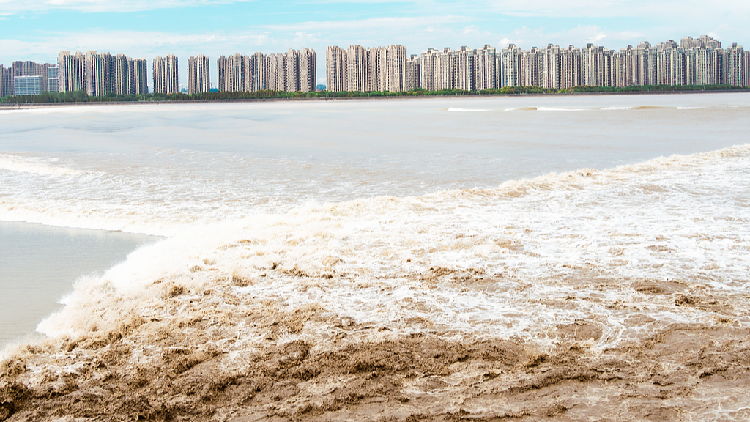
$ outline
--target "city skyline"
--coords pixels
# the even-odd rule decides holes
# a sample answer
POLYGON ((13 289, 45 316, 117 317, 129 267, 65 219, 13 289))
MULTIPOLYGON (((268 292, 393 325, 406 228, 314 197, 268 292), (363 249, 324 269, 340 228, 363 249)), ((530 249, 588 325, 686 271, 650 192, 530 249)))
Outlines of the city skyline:
MULTIPOLYGON (((366 45, 371 46, 406 45, 410 54, 419 54, 427 49, 459 48, 465 45, 475 48, 488 44, 498 48, 513 44, 525 49, 551 44, 584 46, 589 42, 616 50, 645 41, 658 42, 683 36, 707 34, 727 44, 732 42, 747 45, 750 37, 741 17, 750 15, 750 4, 726 0, 713 1, 710 8, 696 1, 666 1, 653 4, 645 1, 577 0, 561 4, 547 0, 532 2, 480 1, 467 5, 461 2, 416 0, 401 2, 374 0, 347 2, 332 0, 309 2, 206 0, 140 1, 60 0, 55 2, 10 0, 0 3, 0 63, 8 66, 14 61, 52 62, 60 51, 99 51, 124 52, 130 56, 146 58, 151 72, 152 60, 170 53, 183 58, 179 63, 181 74, 187 74, 188 57, 203 54, 211 58, 238 53, 248 55, 258 52, 265 54, 309 48, 323 54, 328 46, 366 45)), ((319 59, 316 83, 325 83, 325 64, 319 59)), ((211 84, 218 86, 217 73, 211 72, 211 84)))
MULTIPOLYGON (((401 92, 421 88, 431 91, 450 89, 473 91, 519 86, 564 89, 579 86, 598 86, 619 87, 653 85, 730 85, 739 87, 750 85, 750 52, 736 43, 726 46, 706 34, 695 38, 685 35, 678 43, 672 40, 652 44, 647 41, 617 51, 590 43, 583 48, 550 44, 543 48, 522 49, 512 43, 502 49, 487 45, 477 50, 464 46, 457 50, 429 48, 420 55, 408 54, 404 45, 369 47, 351 45, 346 49, 329 45, 325 54, 325 86, 328 91, 401 92)), ((0 65, 0 95, 34 95, 44 91, 59 92, 82 90, 93 96, 149 93, 146 83, 147 59, 133 59, 123 54, 61 51, 56 64, 15 61, 10 69, 0 65)), ((217 92, 252 92, 264 90, 292 92, 316 92, 317 54, 313 49, 291 50, 285 53, 220 56, 216 61, 217 92)), ((153 93, 168 94, 183 92, 190 94, 205 93, 214 89, 210 81, 211 59, 202 54, 188 58, 187 87, 180 85, 179 58, 172 54, 154 59, 152 69, 153 93)))

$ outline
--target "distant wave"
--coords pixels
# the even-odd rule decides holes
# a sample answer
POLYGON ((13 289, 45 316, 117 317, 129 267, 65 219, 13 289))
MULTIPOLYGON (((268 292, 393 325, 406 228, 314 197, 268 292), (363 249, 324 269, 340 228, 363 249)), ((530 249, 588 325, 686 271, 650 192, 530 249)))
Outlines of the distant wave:
POLYGON ((591 109, 579 108, 565 108, 545 107, 538 107, 537 110, 540 111, 553 111, 568 112, 583 111, 587 111, 591 109))
POLYGON ((630 110, 634 108, 630 106, 613 106, 611 107, 607 107, 601 108, 601 110, 608 111, 613 110, 611 111, 624 110, 630 110))

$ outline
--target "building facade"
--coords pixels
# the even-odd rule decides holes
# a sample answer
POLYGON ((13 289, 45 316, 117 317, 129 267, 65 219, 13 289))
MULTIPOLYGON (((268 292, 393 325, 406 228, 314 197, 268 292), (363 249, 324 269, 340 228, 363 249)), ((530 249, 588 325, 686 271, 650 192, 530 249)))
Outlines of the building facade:
POLYGON ((678 43, 672 40, 652 45, 644 41, 636 47, 629 46, 619 51, 611 50, 591 44, 580 50, 570 45, 566 50, 552 44, 543 49, 531 48, 526 52, 511 44, 502 51, 502 86, 533 86, 555 89, 564 89, 576 86, 604 86, 619 87, 653 85, 683 86, 688 85, 715 85, 748 86, 747 55, 742 46, 735 44, 725 49, 721 49, 721 43, 705 35, 695 39, 686 36, 678 43))
POLYGON ((421 58, 417 55, 411 55, 406 61, 405 84, 404 91, 410 91, 421 88, 421 58))
POLYGON ((0 65, 0 98, 7 96, 12 95, 13 90, 10 86, 11 82, 10 74, 11 75, 10 69, 6 68, 2 65, 0 65))
POLYGON ((40 95, 42 91, 42 82, 43 78, 39 75, 34 75, 32 76, 14 76, 14 95, 23 96, 40 95))
POLYGON ((453 89, 471 91, 479 91, 499 88, 502 83, 501 58, 494 47, 486 45, 481 49, 471 49, 465 46, 457 50, 446 48, 441 51, 430 48, 421 55, 421 82, 424 89, 433 91, 453 89))
POLYGON ((109 52, 101 53, 90 51, 85 54, 78 52, 72 54, 68 51, 63 51, 58 56, 58 62, 54 73, 48 73, 50 82, 54 78, 53 74, 57 75, 57 85, 58 92, 86 91, 89 96, 102 96, 112 93, 118 95, 141 95, 147 93, 146 59, 133 59, 123 54, 112 56, 109 52))
MULTIPOLYGON (((39 95, 37 94, 29 94, 29 92, 46 92, 50 90, 50 84, 49 75, 50 69, 55 69, 55 64, 37 63, 29 61, 15 61, 10 67, 0 66, 0 97, 15 95, 39 95), (17 84, 21 87, 23 94, 17 94, 16 87, 17 84), (25 77, 39 77, 29 79, 25 77), (17 77, 21 78, 16 82, 17 77)), ((53 82, 51 88, 55 93, 56 86, 53 82)))
POLYGON ((171 95, 179 92, 179 81, 178 58, 171 54, 165 57, 157 56, 153 61, 153 84, 154 88, 153 92, 162 94, 171 95))
POLYGON ((210 79, 209 66, 210 68, 209 58, 201 54, 195 57, 191 56, 188 62, 188 94, 192 95, 200 93, 206 93, 210 91, 210 79))
POLYGON ((86 87, 86 60, 82 53, 78 52, 72 54, 68 51, 59 52, 58 60, 59 92, 71 92, 84 90, 86 87))
POLYGON ((55 93, 59 92, 59 69, 57 65, 52 65, 47 68, 47 82, 48 92, 55 93))
POLYGON ((337 46, 329 46, 326 51, 326 90, 332 92, 341 92, 346 91, 348 86, 347 75, 347 56, 346 51, 337 46))
POLYGON ((112 56, 108 53, 98 53, 95 51, 88 51, 85 56, 85 71, 84 75, 85 85, 85 89, 88 95, 93 96, 103 96, 112 91, 113 82, 112 75, 112 70, 114 66, 114 62, 112 56))
POLYGON ((290 49, 287 53, 273 53, 268 55, 258 52, 248 57, 238 53, 232 56, 222 56, 217 60, 218 82, 218 90, 222 92, 255 92, 265 90, 292 92, 316 92, 316 54, 314 50, 305 48, 301 50, 290 49))
POLYGON ((305 48, 300 51, 299 68, 299 92, 316 92, 316 73, 317 61, 316 52, 311 49, 305 48))
POLYGON ((365 48, 358 45, 352 45, 346 50, 342 49, 337 46, 329 46, 326 53, 327 89, 334 92, 346 91, 367 92, 401 92, 407 90, 407 59, 405 46, 399 45, 393 45, 385 47, 365 48))

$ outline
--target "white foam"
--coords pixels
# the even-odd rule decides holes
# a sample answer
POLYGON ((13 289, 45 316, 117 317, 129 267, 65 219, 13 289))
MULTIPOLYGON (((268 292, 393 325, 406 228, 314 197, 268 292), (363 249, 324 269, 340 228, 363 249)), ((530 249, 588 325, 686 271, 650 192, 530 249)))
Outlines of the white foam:
MULTIPOLYGON (((254 281, 251 286, 236 289, 236 293, 259 303, 264 299, 278 300, 292 308, 314 303, 357 320, 410 330, 409 318, 420 317, 457 332, 506 337, 515 336, 545 339, 550 326, 569 323, 581 318, 601 323, 607 330, 597 347, 605 347, 636 335, 624 322, 636 310, 663 323, 708 320, 712 314, 701 309, 676 307, 671 296, 652 298, 618 286, 599 287, 608 280, 677 280, 728 295, 748 295, 750 267, 750 144, 707 153, 666 157, 604 171, 584 170, 504 183, 496 189, 451 190, 418 197, 380 197, 333 204, 309 204, 281 214, 225 215, 221 218, 185 221, 164 219, 153 222, 159 213, 133 215, 133 225, 171 224, 170 238, 132 253, 127 261, 98 278, 81 280, 64 310, 40 324, 39 331, 52 335, 74 334, 120 321, 125 315, 156 309, 163 300, 156 279, 200 290, 238 273, 254 281), (445 279, 435 289, 419 277, 434 267, 482 271, 490 282, 472 281, 468 287, 445 279), (334 278, 300 278, 280 271, 293 269, 310 275, 337 274, 334 278), (586 297, 572 307, 564 305, 568 297, 586 297)), ((123 219, 121 212, 98 215, 101 224, 123 219)))
POLYGON ((14 155, 0 154, 0 170, 4 170, 21 173, 28 173, 41 175, 54 176, 75 175, 81 173, 79 170, 52 166, 45 163, 42 160, 14 155))
POLYGON ((547 107, 537 107, 537 110, 540 111, 570 112, 583 111, 589 111, 589 109, 579 108, 569 108, 547 107))

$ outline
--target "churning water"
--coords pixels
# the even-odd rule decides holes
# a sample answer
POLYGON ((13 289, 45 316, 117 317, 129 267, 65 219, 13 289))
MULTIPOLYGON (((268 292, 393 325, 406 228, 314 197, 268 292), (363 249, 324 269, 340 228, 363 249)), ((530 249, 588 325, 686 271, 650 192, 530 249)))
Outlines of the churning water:
MULTIPOLYGON (((138 248, 104 273, 82 274, 61 300, 63 307, 38 323, 37 331, 51 337, 45 348, 8 348, 5 380, 25 379, 14 398, 37 390, 38 402, 8 399, 19 418, 40 418, 62 406, 86 418, 98 404, 127 415, 183 414, 196 420, 217 414, 214 406, 247 418, 305 415, 325 401, 337 412, 336 390, 351 382, 350 411, 370 412, 377 404, 357 408, 370 369, 380 368, 394 394, 378 398, 379 415, 425 411, 429 399, 435 414, 504 415, 546 415, 569 412, 571 418, 647 418, 663 403, 697 412, 703 420, 743 418, 750 406, 745 382, 713 374, 748 371, 741 358, 750 322, 750 95, 744 93, 660 96, 585 96, 167 105, 89 106, 0 111, 0 221, 164 236, 138 248), (541 377, 589 382, 586 393, 560 387, 558 406, 545 409, 546 396, 530 400, 523 394, 550 385, 528 379, 537 371, 541 377), (413 365, 444 359, 443 367, 413 373, 383 365, 398 347, 413 365), (449 359, 454 348, 473 347, 481 364, 474 365, 468 354, 449 359), (373 353, 346 367, 358 344, 373 353), (45 399, 49 387, 58 390, 56 402, 45 399), (507 403, 495 399, 498 387, 507 393, 507 403), (473 388, 488 384, 487 400, 473 388), (545 360, 539 349, 565 358, 545 360), (294 369, 310 360, 315 370, 294 369), (495 357, 505 347, 506 364, 495 357), (196 403, 200 388, 208 398, 196 403), (117 397, 142 397, 131 403, 117 397)), ((9 285, 0 287, 5 298, 19 293, 9 285)))
MULTIPOLYGON (((606 319, 611 334, 601 341, 615 342, 627 335, 621 324, 626 315, 605 308, 606 301, 638 301, 624 291, 596 292, 596 286, 581 287, 558 281, 580 273, 632 279, 692 279, 728 293, 747 294, 750 200, 749 95, 720 95, 552 97, 260 103, 249 104, 86 106, 0 112, 0 220, 167 236, 165 240, 139 250, 100 277, 84 277, 66 300, 67 308, 45 320, 38 329, 45 334, 82 333, 94 326, 114 323, 133 306, 146 309, 156 298, 148 292, 155 279, 210 286, 217 277, 241 274, 255 283, 236 292, 254 298, 276 298, 291 306, 314 303, 360 320, 405 321, 415 315, 459 332, 480 331, 495 335, 539 336, 549 324, 597 314, 606 319), (458 285, 429 289, 408 277, 437 267, 497 275, 503 279, 485 289, 464 291, 458 285), (285 277, 267 277, 271 268, 347 275, 313 290, 285 277), (551 309, 538 301, 571 296, 601 297, 575 309, 551 309)), ((677 321, 691 316, 656 307, 648 312, 661 319, 677 321)))

